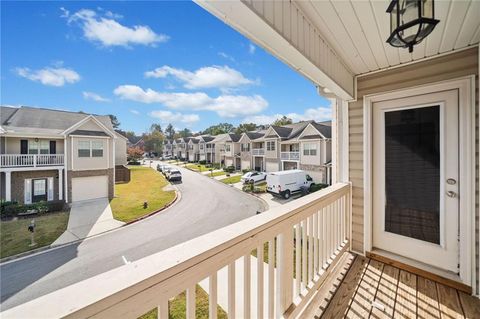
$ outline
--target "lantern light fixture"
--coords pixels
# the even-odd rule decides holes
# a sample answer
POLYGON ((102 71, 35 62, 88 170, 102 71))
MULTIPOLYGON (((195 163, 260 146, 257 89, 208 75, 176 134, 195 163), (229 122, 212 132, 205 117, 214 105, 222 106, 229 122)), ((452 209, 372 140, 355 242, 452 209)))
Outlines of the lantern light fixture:
POLYGON ((390 35, 386 42, 395 47, 408 48, 410 53, 413 52, 413 46, 420 43, 424 39, 432 32, 439 20, 435 19, 434 14, 434 0, 392 0, 386 12, 390 14, 390 35))

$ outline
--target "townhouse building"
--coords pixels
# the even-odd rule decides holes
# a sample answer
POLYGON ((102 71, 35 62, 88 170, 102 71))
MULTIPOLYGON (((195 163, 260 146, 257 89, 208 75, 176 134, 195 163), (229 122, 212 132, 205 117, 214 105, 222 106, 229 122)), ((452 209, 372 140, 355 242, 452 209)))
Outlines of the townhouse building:
POLYGON ((238 134, 228 133, 224 145, 224 150, 223 154, 225 166, 230 167, 228 166, 233 166, 237 170, 241 169, 240 146, 239 140, 242 136, 238 134))
POLYGON ((199 153, 199 161, 205 161, 209 163, 211 163, 211 150, 212 144, 210 143, 214 138, 214 137, 207 135, 201 135, 203 136, 198 136, 198 141, 199 141, 198 145, 199 153))
POLYGON ((15 108, 1 106, 0 111, 0 178, 1 200, 14 201, 26 204, 42 201, 62 200, 68 203, 99 198, 113 198, 116 171, 124 170, 127 162, 127 138, 114 131, 109 117, 105 116, 38 108, 25 107, 15 108))
POLYGON ((198 162, 199 160, 199 139, 195 138, 190 138, 188 139, 187 148, 188 152, 187 153, 187 157, 189 162, 198 162))

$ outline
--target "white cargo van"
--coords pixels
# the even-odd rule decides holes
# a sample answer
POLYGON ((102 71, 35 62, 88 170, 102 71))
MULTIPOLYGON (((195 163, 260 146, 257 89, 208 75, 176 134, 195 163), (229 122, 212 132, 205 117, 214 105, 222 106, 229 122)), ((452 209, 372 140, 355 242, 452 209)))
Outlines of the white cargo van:
POLYGON ((314 184, 313 180, 305 171, 299 170, 289 170, 283 171, 269 173, 266 178, 267 184, 267 192, 268 192, 276 196, 281 196, 287 200, 293 193, 300 192, 303 187, 310 188, 311 185, 314 184))

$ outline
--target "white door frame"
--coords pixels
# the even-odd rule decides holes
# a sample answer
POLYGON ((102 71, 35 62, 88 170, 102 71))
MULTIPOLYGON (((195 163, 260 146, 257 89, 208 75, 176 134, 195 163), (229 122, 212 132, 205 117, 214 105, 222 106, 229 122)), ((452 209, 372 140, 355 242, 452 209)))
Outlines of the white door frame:
POLYGON ((377 94, 365 95, 363 99, 364 144, 363 149, 364 189, 364 252, 372 250, 372 183, 373 170, 372 163, 373 158, 372 149, 373 144, 372 133, 372 107, 373 103, 392 99, 396 99, 437 92, 458 89, 459 105, 459 183, 460 194, 459 199, 459 211, 466 213, 459 218, 460 232, 460 246, 459 250, 460 272, 460 281, 472 287, 472 292, 476 289, 475 267, 475 165, 475 75, 455 79, 377 94))

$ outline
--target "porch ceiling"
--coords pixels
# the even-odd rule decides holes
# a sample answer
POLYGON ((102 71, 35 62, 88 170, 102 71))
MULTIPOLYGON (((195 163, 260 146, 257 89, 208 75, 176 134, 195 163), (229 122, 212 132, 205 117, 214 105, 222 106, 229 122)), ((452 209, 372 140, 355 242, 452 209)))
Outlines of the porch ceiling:
POLYGON ((386 9, 390 1, 384 0, 369 0, 355 1, 337 0, 315 1, 295 1, 294 2, 321 32, 334 50, 340 55, 352 72, 358 75, 421 59, 478 44, 480 37, 480 1, 464 0, 435 0, 435 17, 441 21, 429 36, 421 43, 414 47, 413 53, 409 53, 407 49, 394 48, 386 42, 390 32, 389 19, 386 9))

